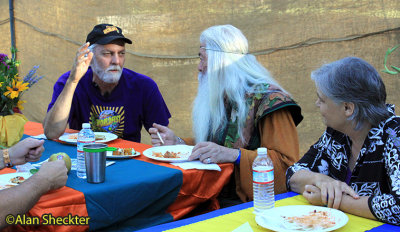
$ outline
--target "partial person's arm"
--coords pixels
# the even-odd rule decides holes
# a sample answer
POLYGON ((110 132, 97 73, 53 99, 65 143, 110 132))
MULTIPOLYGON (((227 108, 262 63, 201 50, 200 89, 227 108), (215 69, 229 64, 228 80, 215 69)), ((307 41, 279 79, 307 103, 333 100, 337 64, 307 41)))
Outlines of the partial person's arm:
POLYGON ((151 142, 153 146, 172 145, 178 144, 177 143, 177 136, 175 136, 174 132, 166 126, 161 125, 156 123, 153 123, 151 129, 150 127, 148 131, 151 137, 151 142))
POLYGON ((369 208, 368 203, 370 197, 365 196, 358 199, 355 199, 349 195, 345 194, 344 194, 342 198, 341 203, 339 209, 344 212, 370 219, 377 220, 376 218, 371 212, 369 208))
POLYGON ((325 182, 334 181, 334 179, 326 175, 319 173, 318 173, 303 169, 304 170, 299 170, 293 174, 291 178, 290 179, 290 190, 302 194, 305 190, 305 186, 308 185, 316 185, 316 183, 321 182, 325 182))
MULTIPOLYGON (((11 162, 12 166, 25 164, 27 162, 35 162, 39 160, 44 150, 43 143, 44 145, 44 140, 39 140, 32 138, 27 138, 19 142, 7 150, 7 154, 11 162)), ((0 169, 6 168, 6 164, 4 159, 6 150, 1 150, 0 153, 0 169)))
POLYGON ((307 194, 306 186, 316 186, 321 193, 320 199, 323 205, 327 205, 328 207, 338 209, 342 204, 342 200, 344 195, 349 195, 355 199, 359 199, 359 197, 355 191, 348 185, 344 182, 334 179, 326 175, 306 170, 299 170, 293 174, 290 180, 290 188, 294 191, 303 195, 307 194))
POLYGON ((44 131, 45 134, 48 139, 56 139, 60 137, 63 133, 67 127, 68 120, 72 102, 73 96, 78 83, 74 83, 68 79, 62 91, 58 97, 55 103, 48 113, 47 113, 43 123, 44 131))
POLYGON ((175 135, 173 131, 166 126, 163 126, 159 124, 155 123, 153 123, 153 127, 149 128, 149 130, 148 131, 151 137, 151 142, 153 146, 172 145, 182 144, 191 145, 195 145, 195 141, 194 138, 183 138, 183 139, 175 135), (161 142, 161 138, 162 139, 164 143, 161 142))
MULTIPOLYGON (((266 147, 268 151, 268 156, 272 159, 274 166, 274 176, 275 194, 286 192, 285 175, 287 168, 295 163, 299 158, 299 144, 297 130, 295 124, 289 111, 285 109, 280 109, 268 115, 261 120, 258 126, 261 142, 260 147, 266 147)), ((243 201, 249 201, 253 199, 252 176, 252 164, 257 155, 257 151, 241 149, 241 155, 239 168, 235 171, 236 177, 236 182, 239 187, 238 194, 243 201)))
MULTIPOLYGON (((370 200, 370 196, 364 196, 356 199, 346 194, 341 195, 341 196, 339 209, 344 212, 370 219, 377 220, 375 216, 372 214, 370 209, 368 205, 368 201, 370 200)), ((316 205, 323 206, 326 204, 322 202, 323 197, 321 197, 321 190, 317 187, 313 185, 306 185, 303 195, 311 204, 316 205)), ((306 170, 301 170, 304 171, 306 170)))
POLYGON ((0 219, 0 229, 4 228, 7 225, 5 221, 6 216, 10 214, 14 215, 23 214, 30 210, 43 194, 50 190, 59 188, 65 185, 67 180, 67 169, 63 160, 58 160, 51 162, 47 162, 43 164, 38 172, 28 179, 19 185, 11 188, 0 191, 0 219))
POLYGON ((330 160, 327 153, 323 150, 319 150, 318 148, 323 141, 332 141, 332 133, 334 132, 331 128, 327 128, 326 132, 321 136, 317 143, 310 147, 310 148, 297 163, 289 168, 286 173, 287 185, 290 190, 302 194, 306 194, 306 186, 316 186, 321 192, 321 199, 322 204, 333 208, 338 209, 341 203, 343 193, 344 194, 348 194, 357 200, 359 197, 353 189, 349 185, 344 182, 331 177, 329 171, 328 165, 325 160, 330 160), (318 165, 322 162, 327 164, 322 165, 318 165))
POLYGON ((93 56, 93 53, 88 50, 89 42, 80 47, 77 53, 74 64, 71 71, 67 81, 63 89, 57 99, 55 103, 48 113, 47 113, 43 123, 44 131, 45 134, 48 139, 56 139, 62 135, 65 130, 67 126, 69 115, 71 108, 72 101, 75 90, 80 80, 86 72, 89 66, 93 56))
POLYGON ((186 137, 188 138, 183 138, 178 137, 178 145, 179 144, 183 144, 190 145, 194 146, 195 144, 195 140, 194 138, 186 137), (181 139, 180 141, 179 138, 181 139))

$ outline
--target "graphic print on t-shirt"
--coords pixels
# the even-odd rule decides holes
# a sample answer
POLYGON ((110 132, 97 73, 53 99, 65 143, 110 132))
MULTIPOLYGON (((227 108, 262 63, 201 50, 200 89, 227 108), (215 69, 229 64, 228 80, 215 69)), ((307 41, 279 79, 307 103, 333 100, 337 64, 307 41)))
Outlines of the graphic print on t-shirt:
POLYGON ((101 132, 108 132, 113 133, 121 137, 122 137, 124 131, 125 115, 124 106, 116 107, 104 106, 92 105, 90 113, 90 117, 89 121, 94 131, 101 132))

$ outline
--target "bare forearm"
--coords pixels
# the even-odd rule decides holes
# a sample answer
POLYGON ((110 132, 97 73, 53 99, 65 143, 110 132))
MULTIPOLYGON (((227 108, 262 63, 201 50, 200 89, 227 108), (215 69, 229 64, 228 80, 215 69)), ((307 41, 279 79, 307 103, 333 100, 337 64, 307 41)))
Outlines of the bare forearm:
POLYGON ((51 139, 55 139, 62 135, 65 130, 67 126, 70 111, 73 97, 75 89, 76 89, 77 83, 74 83, 67 81, 66 85, 58 97, 55 103, 52 108, 47 114, 43 123, 44 127, 44 132, 47 138, 51 139))
POLYGON ((315 185, 315 184, 319 179, 324 178, 326 178, 324 177, 331 178, 327 176, 322 174, 306 170, 300 170, 295 173, 294 173, 289 182, 291 190, 298 193, 302 194, 303 193, 305 189, 305 185, 315 185))
POLYGON ((368 203, 369 196, 360 197, 359 199, 355 199, 352 197, 346 194, 344 194, 339 209, 344 212, 370 219, 377 220, 373 214, 371 212, 369 208, 368 203))
POLYGON ((45 181, 39 178, 34 175, 23 183, 21 185, 4 190, 0 191, 0 199, 2 199, 0 202, 0 228, 4 228, 7 225, 4 220, 7 215, 12 214, 12 215, 21 214, 25 213, 31 209, 43 194, 47 192, 50 188, 48 182, 45 181))

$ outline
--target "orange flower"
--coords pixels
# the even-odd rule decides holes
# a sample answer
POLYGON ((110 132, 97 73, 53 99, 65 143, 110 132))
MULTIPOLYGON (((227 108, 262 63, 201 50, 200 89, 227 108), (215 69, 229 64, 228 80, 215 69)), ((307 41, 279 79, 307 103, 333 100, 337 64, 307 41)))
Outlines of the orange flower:
POLYGON ((24 91, 30 88, 28 86, 29 83, 23 83, 23 81, 18 81, 14 80, 12 86, 12 88, 8 86, 6 87, 8 91, 5 92, 4 95, 10 97, 8 98, 13 99, 19 96, 19 93, 24 91))

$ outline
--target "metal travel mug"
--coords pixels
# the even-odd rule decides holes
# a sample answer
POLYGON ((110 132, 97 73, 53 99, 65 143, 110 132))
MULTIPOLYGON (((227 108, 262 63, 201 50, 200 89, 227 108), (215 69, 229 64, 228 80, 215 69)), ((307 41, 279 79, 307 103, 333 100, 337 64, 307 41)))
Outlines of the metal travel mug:
POLYGON ((101 183, 105 181, 106 158, 106 154, 107 150, 116 150, 116 148, 109 147, 105 144, 88 144, 83 146, 83 150, 85 155, 85 160, 86 170, 87 182, 92 183, 101 183))

